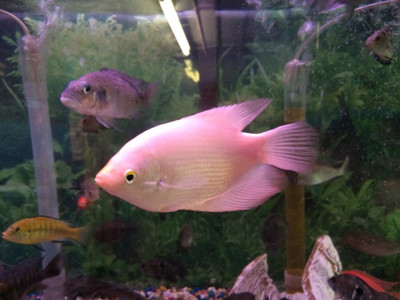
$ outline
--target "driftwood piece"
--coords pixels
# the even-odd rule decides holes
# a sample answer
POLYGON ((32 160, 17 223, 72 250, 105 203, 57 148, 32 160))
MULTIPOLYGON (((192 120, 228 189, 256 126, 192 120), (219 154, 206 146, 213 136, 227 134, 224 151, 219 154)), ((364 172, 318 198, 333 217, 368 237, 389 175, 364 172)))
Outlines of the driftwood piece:
POLYGON ((332 277, 342 272, 342 265, 340 261, 339 254, 334 246, 330 237, 325 234, 317 239, 316 243, 305 267, 302 280, 303 291, 309 300, 318 300, 323 299, 327 300, 334 299, 334 292, 329 285, 327 280, 332 277))

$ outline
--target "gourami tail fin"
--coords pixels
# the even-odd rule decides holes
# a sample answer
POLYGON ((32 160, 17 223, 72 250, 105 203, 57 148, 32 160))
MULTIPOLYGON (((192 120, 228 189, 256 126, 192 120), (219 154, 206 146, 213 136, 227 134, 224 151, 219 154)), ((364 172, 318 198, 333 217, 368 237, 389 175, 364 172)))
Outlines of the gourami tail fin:
POLYGON ((262 161, 266 164, 274 166, 281 169, 293 171, 299 173, 306 174, 310 172, 312 167, 315 163, 317 156, 317 145, 318 139, 317 132, 308 124, 304 122, 297 122, 278 127, 263 133, 262 134, 265 140, 263 148, 262 161))

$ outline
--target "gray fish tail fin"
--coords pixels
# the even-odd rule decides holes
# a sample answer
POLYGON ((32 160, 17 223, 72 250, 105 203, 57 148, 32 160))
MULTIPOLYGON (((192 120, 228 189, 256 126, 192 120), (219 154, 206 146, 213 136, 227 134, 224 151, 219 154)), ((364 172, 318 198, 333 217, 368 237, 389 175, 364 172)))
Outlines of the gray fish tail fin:
POLYGON ((348 169, 349 159, 348 155, 344 160, 341 166, 339 167, 338 172, 339 175, 344 175, 348 169))

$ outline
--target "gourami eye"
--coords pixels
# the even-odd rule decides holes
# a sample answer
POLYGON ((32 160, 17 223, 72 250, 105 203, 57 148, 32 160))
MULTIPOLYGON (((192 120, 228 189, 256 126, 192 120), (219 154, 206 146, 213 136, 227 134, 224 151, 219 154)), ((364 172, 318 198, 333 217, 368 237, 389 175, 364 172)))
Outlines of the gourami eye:
POLYGON ((90 85, 86 84, 84 86, 83 84, 82 91, 85 93, 83 94, 88 94, 92 92, 92 87, 90 85))
POLYGON ((133 184, 135 181, 137 176, 135 171, 131 170, 127 170, 124 175, 125 181, 128 184, 133 184))
POLYGON ((17 233, 20 229, 20 227, 16 227, 15 230, 17 233))

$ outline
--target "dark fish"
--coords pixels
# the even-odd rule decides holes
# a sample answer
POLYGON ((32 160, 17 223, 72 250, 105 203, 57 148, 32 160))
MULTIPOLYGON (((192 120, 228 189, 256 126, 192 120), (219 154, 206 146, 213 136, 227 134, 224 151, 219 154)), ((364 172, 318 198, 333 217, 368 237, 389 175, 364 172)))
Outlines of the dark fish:
POLYGON ((124 286, 114 283, 100 280, 84 276, 67 280, 64 285, 64 293, 67 299, 77 299, 77 297, 81 297, 78 299, 97 299, 102 298, 113 299, 117 299, 121 298, 129 300, 140 300, 145 298, 137 293, 134 289, 130 289, 124 286))
POLYGON ((99 188, 97 184, 95 184, 94 179, 87 174, 86 173, 80 183, 81 196, 85 197, 87 201, 87 206, 92 204, 99 199, 100 193, 100 192, 99 188))
POLYGON ((342 243, 358 251, 368 254, 372 255, 385 257, 386 256, 394 255, 400 252, 400 246, 395 242, 383 237, 367 234, 360 233, 358 234, 347 234, 343 239, 342 243))
POLYGON ((308 14, 312 16, 331 11, 335 10, 345 5, 346 9, 344 19, 346 23, 354 16, 354 12, 357 7, 363 0, 306 0, 306 7, 308 7, 308 14))
POLYGON ((372 52, 377 61, 384 65, 388 65, 392 62, 393 56, 393 46, 391 42, 391 32, 388 27, 384 27, 374 32, 371 36, 370 35, 367 39, 365 43, 366 45, 372 52))
POLYGON ((307 0, 306 2, 305 0, 305 5, 308 9, 308 14, 312 16, 314 16, 322 13, 328 11, 336 9, 344 5, 340 3, 336 0, 307 0))
POLYGON ((183 253, 187 251, 192 244, 193 242, 193 230, 191 225, 189 224, 184 224, 184 225, 180 233, 179 238, 177 242, 177 252, 183 253))
POLYGON ((256 299, 255 295, 249 292, 244 292, 240 293, 236 293, 230 294, 227 298, 226 296, 225 300, 254 300, 256 299))
POLYGON ((103 243, 111 243, 122 240, 126 239, 129 235, 137 233, 137 227, 128 224, 122 220, 114 220, 104 223, 102 226, 95 230, 94 235, 96 241, 103 243))
POLYGON ((132 77, 117 70, 111 69, 102 69, 97 71, 87 74, 76 80, 70 82, 68 86, 62 93, 60 99, 63 104, 69 108, 79 113, 94 116, 103 125, 108 128, 112 126, 114 118, 124 118, 131 119, 137 116, 139 108, 149 106, 157 88, 157 82, 149 84, 141 80, 132 77))
POLYGON ((341 3, 346 5, 346 10, 344 20, 346 23, 350 21, 352 18, 354 14, 354 12, 357 7, 362 1, 363 0, 337 0, 337 2, 341 3))
POLYGON ((272 253, 276 253, 280 248, 285 238, 285 236, 288 225, 284 218, 277 214, 272 213, 267 216, 264 222, 262 229, 261 236, 267 252, 268 254, 272 253))
POLYGON ((373 196, 373 203, 376 205, 383 205, 387 213, 390 213, 397 209, 400 205, 400 179, 392 179, 390 180, 381 180, 377 182, 375 190, 373 196))
POLYGON ((78 122, 78 126, 83 129, 82 130, 82 131, 88 133, 97 133, 101 130, 104 130, 108 128, 106 127, 99 122, 97 121, 96 117, 88 115, 84 115, 78 122))
POLYGON ((44 269, 42 269, 42 258, 40 257, 24 261, 0 273, 0 299, 9 300, 17 300, 22 299, 23 296, 28 293, 36 290, 46 288, 46 286, 40 283, 45 279, 59 275, 61 271, 63 255, 60 253, 54 257, 44 269))
POLYGON ((178 280, 178 277, 183 278, 186 276, 186 270, 181 264, 164 258, 158 257, 154 257, 142 264, 141 269, 143 273, 150 277, 153 277, 159 279, 165 279, 169 281, 174 282, 178 280))
POLYGON ((385 282, 359 271, 344 271, 343 273, 328 279, 328 283, 335 293, 335 299, 346 300, 390 300, 399 299, 399 293, 389 292, 389 291, 396 283, 385 282))

